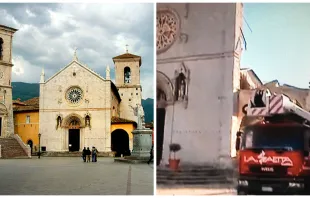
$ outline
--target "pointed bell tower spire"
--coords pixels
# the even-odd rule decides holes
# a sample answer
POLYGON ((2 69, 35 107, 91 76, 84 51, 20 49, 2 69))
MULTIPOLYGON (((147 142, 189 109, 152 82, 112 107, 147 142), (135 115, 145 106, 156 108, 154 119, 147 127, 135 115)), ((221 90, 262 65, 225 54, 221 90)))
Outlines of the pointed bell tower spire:
POLYGON ((109 65, 107 65, 106 70, 106 79, 109 80, 110 80, 110 70, 109 65))
POLYGON ((42 68, 41 76, 40 81, 40 83, 44 83, 45 81, 45 75, 44 68, 42 68))
POLYGON ((77 52, 77 48, 75 48, 74 54, 73 61, 78 61, 77 52))

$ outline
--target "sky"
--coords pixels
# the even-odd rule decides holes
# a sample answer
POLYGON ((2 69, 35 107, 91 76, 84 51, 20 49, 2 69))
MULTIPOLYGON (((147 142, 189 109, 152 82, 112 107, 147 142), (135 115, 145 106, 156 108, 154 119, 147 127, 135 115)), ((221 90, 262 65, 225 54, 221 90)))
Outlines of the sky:
POLYGON ((79 61, 104 77, 106 66, 109 65, 111 70, 111 77, 114 81, 115 73, 112 58, 126 52, 126 45, 128 45, 128 52, 142 57, 141 76, 141 82, 143 89, 142 95, 144 99, 149 98, 154 98, 153 94, 154 62, 154 41, 153 4, 76 4, 35 4, 31 3, 25 4, 3 4, 0 5, 0 24, 19 29, 14 35, 13 46, 13 63, 12 82, 19 82, 38 83, 40 79, 40 75, 43 67, 44 68, 46 80, 72 61, 75 48, 77 48, 77 54, 79 61))
POLYGON ((243 29, 247 44, 247 50, 243 52, 241 60, 241 67, 253 69, 262 82, 268 82, 277 79, 282 84, 287 84, 303 88, 308 88, 310 80, 310 3, 293 4, 283 3, 276 4, 250 3, 244 3, 244 17, 250 27, 249 29, 244 21, 243 29))

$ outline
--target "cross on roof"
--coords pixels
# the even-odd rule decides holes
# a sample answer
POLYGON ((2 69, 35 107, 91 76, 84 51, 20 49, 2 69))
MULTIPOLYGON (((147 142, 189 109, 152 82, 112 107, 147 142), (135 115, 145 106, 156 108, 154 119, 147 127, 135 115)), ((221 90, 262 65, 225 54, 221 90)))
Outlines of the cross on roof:
POLYGON ((78 48, 76 47, 75 46, 74 55, 73 59, 77 61, 78 60, 77 56, 77 52, 76 54, 78 48))
POLYGON ((128 46, 130 45, 126 44, 126 53, 128 53, 128 46))

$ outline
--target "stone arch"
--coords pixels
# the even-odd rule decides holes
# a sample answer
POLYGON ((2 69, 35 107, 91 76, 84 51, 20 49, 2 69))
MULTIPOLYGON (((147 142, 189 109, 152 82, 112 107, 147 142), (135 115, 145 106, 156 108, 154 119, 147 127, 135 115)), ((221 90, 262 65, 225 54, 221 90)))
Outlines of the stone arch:
POLYGON ((157 71, 157 92, 157 106, 160 107, 168 105, 173 103, 173 92, 174 88, 173 84, 166 74, 160 71, 157 71))
POLYGON ((0 115, 2 115, 6 116, 8 114, 7 107, 2 103, 0 103, 0 115))
POLYGON ((79 115, 74 113, 69 115, 64 119, 63 126, 65 128, 74 129, 83 128, 85 127, 85 123, 83 118, 79 115))
POLYGON ((131 71, 130 67, 126 66, 124 69, 124 83, 126 84, 131 82, 131 71))
POLYGON ((123 129, 115 129, 111 134, 111 150, 115 152, 115 157, 120 157, 121 155, 125 156, 129 156, 130 155, 129 142, 129 136, 127 132, 123 129))

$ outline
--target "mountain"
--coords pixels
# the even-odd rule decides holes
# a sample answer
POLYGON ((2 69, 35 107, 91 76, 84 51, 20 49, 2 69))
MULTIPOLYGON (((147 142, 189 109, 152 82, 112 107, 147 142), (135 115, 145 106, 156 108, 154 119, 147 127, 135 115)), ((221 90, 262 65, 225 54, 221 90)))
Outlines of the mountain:
MULTIPOLYGON (((39 83, 30 83, 16 82, 12 82, 13 100, 15 100, 20 97, 21 101, 24 101, 35 97, 39 97, 39 83)), ((150 98, 145 99, 147 100, 142 99, 142 105, 144 109, 145 113, 145 122, 152 122, 154 118, 153 117, 154 108, 153 105, 154 100, 150 98)))

